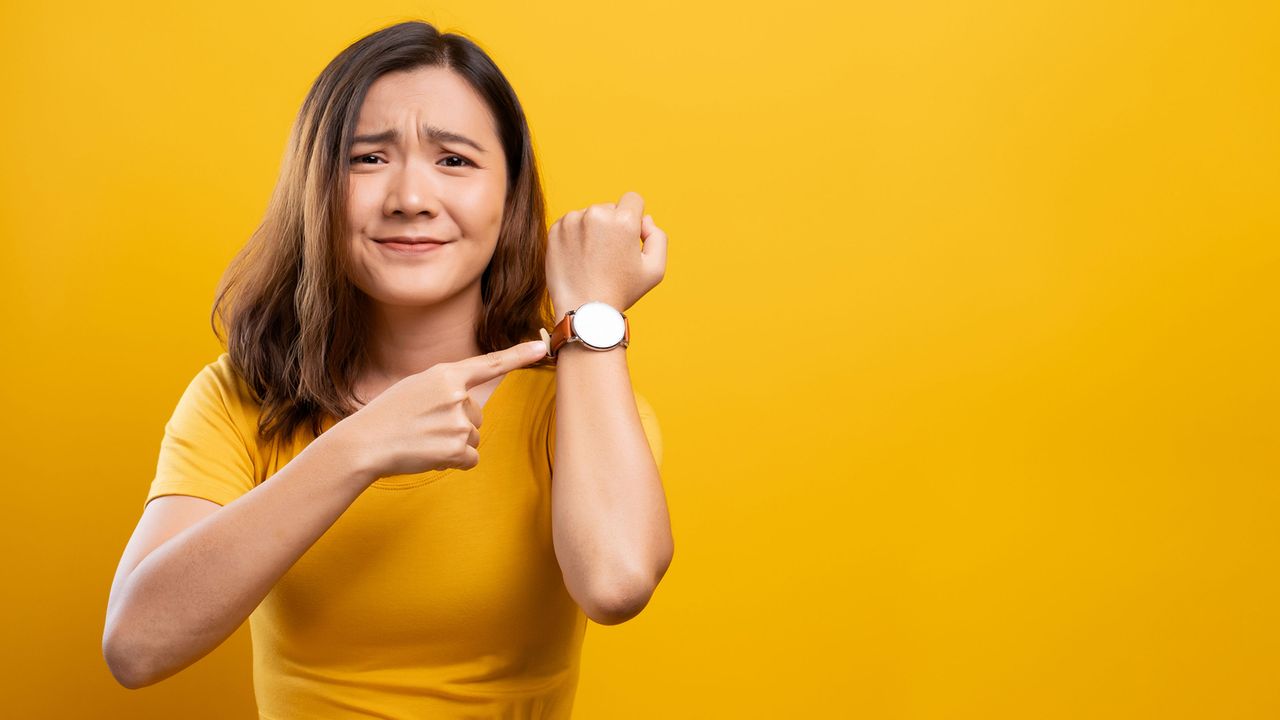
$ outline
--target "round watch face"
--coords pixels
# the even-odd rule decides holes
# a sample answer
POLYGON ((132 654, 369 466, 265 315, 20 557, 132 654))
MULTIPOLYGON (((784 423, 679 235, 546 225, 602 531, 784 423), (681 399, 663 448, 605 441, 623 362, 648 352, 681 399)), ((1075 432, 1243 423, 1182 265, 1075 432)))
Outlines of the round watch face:
POLYGON ((596 348, 605 349, 618 345, 624 337, 625 327, 624 318, 618 310, 603 302, 594 301, 583 304, 574 314, 572 322, 573 330, 584 343, 596 348))

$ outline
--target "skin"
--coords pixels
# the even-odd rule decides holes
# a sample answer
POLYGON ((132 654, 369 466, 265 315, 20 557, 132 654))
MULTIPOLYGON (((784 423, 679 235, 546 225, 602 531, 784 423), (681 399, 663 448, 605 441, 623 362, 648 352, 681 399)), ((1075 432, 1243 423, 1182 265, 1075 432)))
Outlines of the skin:
MULTIPOLYGON (((636 615, 645 607, 671 562, 674 547, 663 485, 639 418, 624 347, 598 353, 573 342, 561 348, 557 364, 556 451, 552 489, 552 526, 554 547, 568 591, 598 624, 618 624, 636 615)), ((665 272, 667 237, 644 212, 643 199, 635 192, 626 192, 617 203, 603 203, 568 213, 549 229, 547 269, 548 285, 558 317, 587 301, 598 300, 624 311, 660 282, 665 272)))
MULTIPOLYGON (((267 482, 224 507, 203 498, 171 494, 149 502, 122 557, 110 591, 102 650, 112 673, 126 688, 144 687, 169 677, 208 653, 239 627, 275 584, 377 477, 437 467, 475 467, 481 406, 507 371, 534 361, 545 352, 540 341, 481 355, 472 331, 481 308, 480 278, 496 247, 504 200, 506 167, 493 122, 482 100, 452 71, 430 68, 383 76, 374 83, 362 107, 356 135, 399 129, 400 139, 352 148, 361 159, 350 173, 348 248, 353 262, 353 280, 372 300, 371 369, 356 387, 366 406, 317 438, 267 482), (372 238, 420 234, 454 242, 425 256, 397 256, 375 245, 372 238), (472 138, 484 149, 420 139, 415 130, 426 122, 472 138)), ((661 480, 636 411, 624 347, 598 353, 567 345, 557 362, 557 443, 553 488, 553 540, 568 592, 592 619, 605 625, 623 622, 642 610, 672 560, 673 543, 661 480)), ((663 278, 667 237, 644 212, 641 196, 627 192, 620 200, 569 213, 549 230, 547 285, 558 316, 588 300, 602 300, 624 311, 663 278)))
MULTIPOLYGON (((462 78, 445 68, 421 68, 382 76, 369 89, 357 123, 355 138, 396 129, 398 138, 353 145, 348 208, 353 280, 372 300, 370 367, 355 388, 366 404, 347 428, 354 444, 376 458, 374 474, 382 474, 398 447, 398 472, 413 472, 432 452, 415 423, 448 437, 447 413, 432 410, 417 383, 458 383, 455 377, 410 378, 440 363, 450 363, 481 355, 472 333, 481 308, 480 279, 494 252, 501 226, 507 169, 494 121, 483 101, 462 78), (454 242, 422 256, 396 255, 373 240, 401 235, 426 236, 454 242), (438 142, 418 135, 425 123, 471 138, 483 149, 458 142, 438 142)), ((557 445, 552 496, 554 546, 568 592, 597 622, 614 625, 641 612, 670 563, 674 547, 663 486, 637 412, 624 347, 598 353, 574 344, 561 349, 557 369, 557 445)), ((629 191, 616 203, 603 203, 568 213, 549 229, 546 274, 556 318, 587 301, 600 300, 624 311, 663 279, 666 260, 666 236, 644 212, 643 198, 629 191)), ((467 388, 475 407, 466 410, 473 422, 479 421, 479 409, 503 376, 467 388)))
MULTIPOLYGON (((386 74, 372 84, 360 111, 355 133, 357 138, 391 129, 398 131, 399 139, 357 143, 352 147, 347 210, 349 219, 348 249, 352 262, 352 281, 371 298, 370 368, 356 383, 357 395, 365 402, 399 380, 435 365, 481 355, 472 332, 482 307, 480 281, 496 247, 503 214, 506 186, 506 161, 492 116, 481 98, 460 76, 447 68, 432 67, 386 74), (374 242, 374 237, 425 236, 453 242, 424 256, 399 256, 374 242), (421 136, 420 129, 427 123, 473 139, 483 151, 461 142, 435 141, 421 136)), ((480 406, 500 381, 499 377, 473 389, 472 398, 480 406)))

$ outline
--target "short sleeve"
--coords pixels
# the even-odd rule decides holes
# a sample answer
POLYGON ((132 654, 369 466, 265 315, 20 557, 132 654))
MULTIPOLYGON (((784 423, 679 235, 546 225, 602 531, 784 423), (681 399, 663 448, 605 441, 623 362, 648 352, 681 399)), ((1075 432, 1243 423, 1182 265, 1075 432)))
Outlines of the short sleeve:
POLYGON ((226 369, 222 360, 204 367, 188 385, 166 425, 160 447, 156 473, 143 506, 156 497, 167 495, 190 495, 225 505, 254 487, 255 470, 253 459, 243 433, 233 417, 230 408, 240 406, 228 400, 235 388, 229 388, 226 369))
MULTIPOLYGON (((651 405, 644 396, 633 388, 633 392, 642 427, 648 441, 656 465, 661 468, 663 456, 663 443, 659 424, 655 413, 651 405)), ((553 466, 555 454, 556 420, 554 396, 551 403, 548 437, 548 464, 553 466)))

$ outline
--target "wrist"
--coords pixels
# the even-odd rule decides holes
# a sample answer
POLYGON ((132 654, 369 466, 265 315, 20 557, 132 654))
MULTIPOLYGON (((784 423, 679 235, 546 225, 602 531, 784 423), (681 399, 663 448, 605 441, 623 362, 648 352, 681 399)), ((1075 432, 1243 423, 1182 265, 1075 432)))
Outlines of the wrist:
POLYGON ((564 317, 569 310, 575 309, 581 305, 581 302, 575 303, 561 302, 553 300, 552 302, 553 312, 553 321, 557 322, 564 317))
POLYGON ((354 413, 339 421, 315 439, 312 444, 320 444, 322 450, 336 467, 340 468, 342 475, 363 490, 383 475, 376 461, 373 445, 367 442, 354 413))
POLYGON ((587 303, 595 301, 602 302, 622 312, 626 309, 622 304, 606 295, 595 296, 582 298, 574 298, 562 301, 552 300, 553 315, 553 319, 558 321, 564 317, 568 311, 575 310, 587 303))

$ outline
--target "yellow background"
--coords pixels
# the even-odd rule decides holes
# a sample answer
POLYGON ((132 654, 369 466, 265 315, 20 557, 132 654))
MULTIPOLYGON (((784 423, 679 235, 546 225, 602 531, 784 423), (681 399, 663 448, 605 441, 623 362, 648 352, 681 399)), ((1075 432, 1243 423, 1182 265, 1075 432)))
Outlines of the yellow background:
POLYGON ((589 628, 576 718, 1272 718, 1280 715, 1280 623, 1277 388, 1280 162, 1280 20, 1275 2, 1126 3, 1086 2, 490 3, 10 3, 3 12, 4 162, 0 192, 4 503, 6 716, 21 717, 251 718, 248 627, 177 677, 135 692, 114 684, 99 650, 109 583, 152 476, 164 423, 189 379, 221 351, 207 324, 216 279, 262 217, 292 119, 314 76, 350 41, 398 20, 423 19, 474 37, 508 74, 529 115, 554 215, 637 191, 671 239, 666 280, 632 310, 632 378, 656 408, 666 440, 664 470, 678 552, 645 613, 623 626, 589 628))

